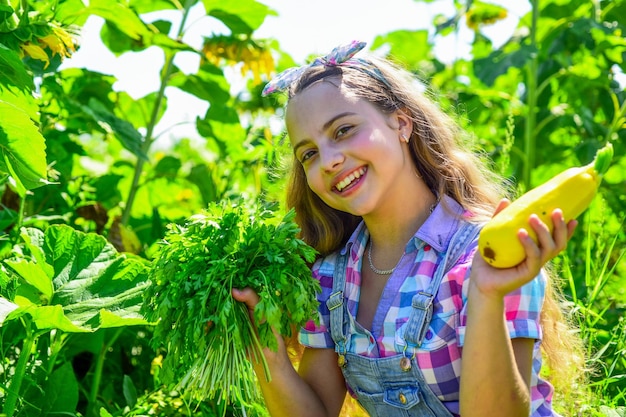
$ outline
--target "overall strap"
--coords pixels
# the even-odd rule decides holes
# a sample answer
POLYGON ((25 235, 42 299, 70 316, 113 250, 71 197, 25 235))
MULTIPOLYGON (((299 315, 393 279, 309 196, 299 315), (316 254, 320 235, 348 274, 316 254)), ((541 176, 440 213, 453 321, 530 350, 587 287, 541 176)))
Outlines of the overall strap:
POLYGON ((409 318, 404 336, 407 346, 414 348, 420 347, 431 322, 433 311, 433 302, 444 276, 456 263, 465 252, 469 244, 473 243, 483 225, 463 221, 460 227, 451 239, 445 254, 445 258, 438 266, 427 290, 418 292, 412 299, 412 310, 409 318))
POLYGON ((330 313, 330 327, 331 337, 336 345, 335 350, 341 356, 347 352, 347 335, 344 324, 344 292, 346 277, 346 270, 348 255, 337 252, 335 266, 333 273, 333 287, 332 292, 329 298, 326 302, 327 307, 330 313))

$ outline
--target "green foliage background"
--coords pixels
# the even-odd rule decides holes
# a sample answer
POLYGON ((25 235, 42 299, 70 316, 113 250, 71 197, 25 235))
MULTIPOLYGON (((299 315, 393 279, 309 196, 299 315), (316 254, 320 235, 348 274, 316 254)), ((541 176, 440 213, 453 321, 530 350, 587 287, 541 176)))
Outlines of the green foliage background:
MULTIPOLYGON (((237 407, 193 402, 161 385, 158 368, 163 354, 150 349, 151 325, 138 313, 142 291, 148 283, 147 269, 168 224, 177 223, 211 203, 231 199, 282 203, 283 157, 290 153, 269 121, 283 106, 282 98, 261 98, 262 84, 275 72, 296 64, 275 39, 259 39, 254 33, 274 11, 256 0, 90 0, 86 6, 81 0, 0 0, 0 408, 6 416, 71 415, 239 415, 237 407), (116 55, 156 47, 164 58, 158 89, 138 99, 113 88, 115 77, 83 69, 58 69, 68 45, 65 36, 79 31, 91 14, 105 19, 100 39, 116 55), (206 114, 194 121, 201 142, 182 137, 166 149, 156 147, 155 127, 168 106, 165 88, 177 89, 209 104, 206 114), (206 37, 200 48, 182 43, 190 8, 202 6, 209 18, 221 22, 230 33, 206 37), (195 73, 185 73, 174 64, 174 57, 182 52, 200 55, 201 64, 195 73), (241 71, 246 91, 233 94, 226 69, 241 71), (166 10, 183 23, 179 32, 172 32, 173 22, 149 13, 166 10)), ((507 10, 476 0, 415 0, 452 3, 456 14, 434 18, 434 32, 421 28, 379 34, 370 47, 402 62, 424 81, 433 97, 470 133, 475 145, 494 161, 494 167, 511 179, 521 192, 539 184, 565 168, 590 162, 596 150, 610 140, 616 155, 593 206, 586 212, 566 254, 557 260, 563 279, 563 289, 590 353, 589 365, 593 368, 584 402, 570 402, 557 396, 555 402, 564 415, 599 416, 623 415, 626 398, 625 286, 626 282, 624 217, 626 205, 626 92, 617 75, 626 71, 626 0, 533 0, 513 37, 497 49, 483 33, 485 26, 503 17, 507 10), (439 62, 434 53, 434 36, 453 36, 464 23, 475 31, 470 59, 460 58, 451 63, 439 62)), ((247 412, 264 414, 262 405, 247 412)))

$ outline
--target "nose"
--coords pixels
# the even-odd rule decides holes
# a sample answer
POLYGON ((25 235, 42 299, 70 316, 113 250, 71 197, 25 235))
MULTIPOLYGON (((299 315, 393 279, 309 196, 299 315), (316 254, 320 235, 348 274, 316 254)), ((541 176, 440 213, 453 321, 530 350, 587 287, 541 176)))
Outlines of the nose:
POLYGON ((338 147, 332 146, 325 146, 319 150, 321 161, 321 167, 324 171, 328 172, 332 172, 340 168, 345 160, 345 155, 338 147))

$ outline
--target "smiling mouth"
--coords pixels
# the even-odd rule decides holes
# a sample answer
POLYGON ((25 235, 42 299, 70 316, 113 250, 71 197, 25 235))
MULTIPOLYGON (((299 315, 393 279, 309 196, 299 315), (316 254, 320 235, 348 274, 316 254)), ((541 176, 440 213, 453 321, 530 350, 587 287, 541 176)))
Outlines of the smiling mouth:
POLYGON ((366 171, 366 167, 362 167, 349 175, 337 184, 335 186, 336 190, 340 192, 351 186, 351 185, 363 175, 364 175, 366 171))

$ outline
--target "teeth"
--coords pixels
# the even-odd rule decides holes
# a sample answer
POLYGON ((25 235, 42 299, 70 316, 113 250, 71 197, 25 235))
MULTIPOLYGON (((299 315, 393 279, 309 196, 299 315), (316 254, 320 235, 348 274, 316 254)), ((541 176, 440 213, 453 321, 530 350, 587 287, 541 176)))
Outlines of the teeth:
POLYGON ((362 176, 365 172, 365 168, 362 168, 357 171, 354 172, 345 178, 336 185, 336 190, 341 191, 351 184, 354 181, 362 176))

